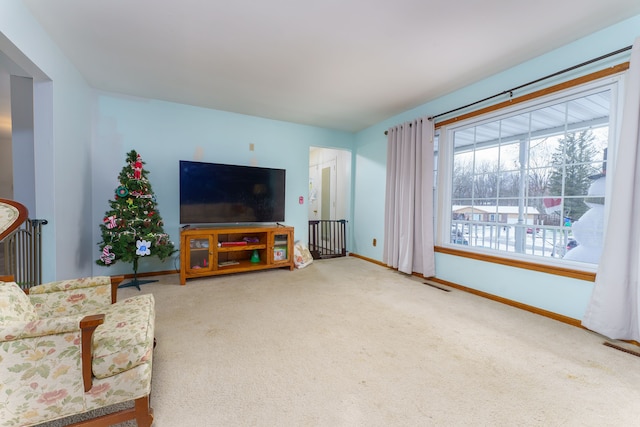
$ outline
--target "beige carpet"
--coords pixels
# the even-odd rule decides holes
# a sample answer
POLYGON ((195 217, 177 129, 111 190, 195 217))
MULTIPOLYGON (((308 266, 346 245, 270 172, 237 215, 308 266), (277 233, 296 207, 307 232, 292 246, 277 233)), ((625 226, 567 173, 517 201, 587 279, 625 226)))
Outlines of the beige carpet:
MULTIPOLYGON (((157 427, 195 426, 628 426, 640 424, 640 358, 602 345, 604 340, 593 333, 456 290, 446 292, 426 285, 421 281, 353 257, 319 261, 300 271, 276 270, 188 281, 186 286, 178 286, 178 276, 161 276, 159 282, 142 286, 142 292, 155 294, 157 313, 152 403, 157 427)), ((120 298, 141 293, 134 288, 120 289, 120 298)))

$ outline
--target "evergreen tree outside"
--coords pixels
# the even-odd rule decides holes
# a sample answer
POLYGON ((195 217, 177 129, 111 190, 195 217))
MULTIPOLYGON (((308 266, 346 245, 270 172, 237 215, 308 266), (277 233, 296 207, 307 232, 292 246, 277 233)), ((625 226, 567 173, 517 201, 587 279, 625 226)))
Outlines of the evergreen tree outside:
POLYGON ((595 173, 593 162, 598 151, 592 144, 595 138, 590 129, 568 134, 563 138, 559 140, 559 144, 552 156, 552 160, 554 167, 550 175, 548 189, 551 196, 563 197, 564 215, 576 221, 588 210, 588 206, 584 203, 591 181, 588 177, 595 173))
POLYGON ((149 172, 143 167, 144 163, 137 151, 133 150, 127 154, 126 163, 118 177, 120 185, 115 189, 115 198, 109 201, 110 209, 106 213, 102 224, 100 225, 102 240, 99 244, 101 254, 96 264, 109 267, 119 261, 133 263, 134 276, 137 272, 139 258, 146 256, 157 256, 162 261, 175 252, 174 244, 169 240, 169 235, 163 231, 163 222, 157 207, 156 199, 147 176, 149 172))

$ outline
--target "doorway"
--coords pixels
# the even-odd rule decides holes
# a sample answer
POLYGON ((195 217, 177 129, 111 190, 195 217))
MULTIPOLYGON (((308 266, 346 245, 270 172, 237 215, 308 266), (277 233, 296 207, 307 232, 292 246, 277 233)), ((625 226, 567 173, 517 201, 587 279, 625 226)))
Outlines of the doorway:
POLYGON ((319 164, 310 165, 309 172, 309 220, 327 220, 336 219, 337 193, 336 189, 337 181, 337 160, 334 158, 319 164))
POLYGON ((308 212, 309 224, 309 249, 316 258, 346 255, 346 224, 350 211, 351 187, 351 152, 346 150, 312 147, 310 148, 309 175, 308 212))

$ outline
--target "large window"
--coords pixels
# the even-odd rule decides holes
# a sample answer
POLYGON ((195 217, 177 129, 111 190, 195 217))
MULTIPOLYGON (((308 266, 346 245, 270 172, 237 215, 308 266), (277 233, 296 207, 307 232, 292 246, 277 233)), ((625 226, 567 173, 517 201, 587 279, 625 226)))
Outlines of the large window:
MULTIPOLYGON (((559 93, 550 98, 533 101, 441 129, 441 149, 446 137, 448 173, 448 182, 445 196, 449 210, 444 222, 444 244, 463 245, 466 249, 496 252, 505 255, 551 259, 596 266, 601 252, 605 217, 607 154, 612 145, 616 98, 617 78, 608 78, 606 82, 596 82, 559 93)), ((439 183, 444 184, 442 174, 439 183)))

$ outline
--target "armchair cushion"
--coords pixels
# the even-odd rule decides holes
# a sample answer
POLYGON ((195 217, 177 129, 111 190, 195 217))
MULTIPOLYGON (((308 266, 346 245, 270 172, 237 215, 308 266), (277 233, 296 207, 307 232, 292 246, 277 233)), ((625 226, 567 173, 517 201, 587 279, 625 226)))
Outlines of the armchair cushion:
POLYGON ((100 379, 109 377, 131 369, 150 360, 153 349, 155 315, 153 295, 149 294, 129 298, 107 307, 102 311, 105 315, 105 322, 95 330, 93 337, 93 353, 92 370, 95 377, 100 379))
POLYGON ((17 320, 9 322, 2 326, 2 333, 0 336, 0 345, 4 342, 17 341, 29 338, 45 337, 54 334, 60 334, 70 332, 76 332, 80 329, 79 324, 82 319, 82 315, 67 316, 56 318, 50 318, 31 320, 17 320))
POLYGON ((33 425, 65 415, 84 411, 82 371, 79 358, 81 333, 77 326, 75 331, 4 341, 0 341, 0 363, 2 370, 2 381, 0 385, 0 426, 16 426, 33 425))
POLYGON ((29 288, 29 297, 39 317, 52 317, 101 312, 104 307, 111 305, 111 279, 107 276, 97 276, 51 282, 29 288))
POLYGON ((36 311, 25 292, 14 282, 0 282, 0 326, 6 325, 14 321, 32 321, 38 318, 36 311))

